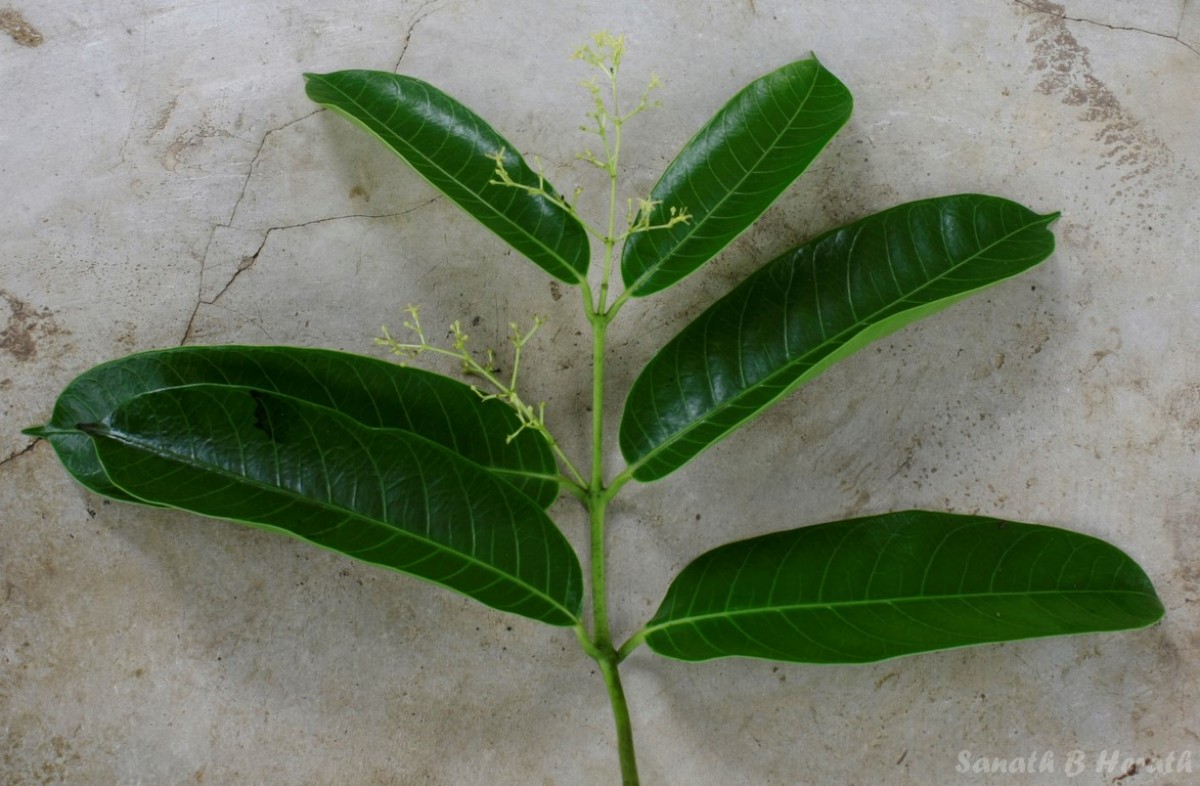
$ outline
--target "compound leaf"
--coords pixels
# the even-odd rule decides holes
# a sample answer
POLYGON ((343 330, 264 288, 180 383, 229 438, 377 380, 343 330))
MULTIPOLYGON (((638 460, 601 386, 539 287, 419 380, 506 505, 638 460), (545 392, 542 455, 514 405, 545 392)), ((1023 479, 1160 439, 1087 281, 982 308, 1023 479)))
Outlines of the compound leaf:
POLYGON ((572 285, 586 280, 590 252, 588 235, 581 223, 544 196, 516 187, 492 184, 497 163, 494 157, 502 151, 504 168, 517 184, 558 194, 525 161, 501 135, 473 111, 435 87, 417 78, 380 71, 351 70, 322 74, 305 74, 307 96, 376 136, 438 190, 552 276, 572 285))
POLYGON ((538 505, 493 473, 410 431, 371 428, 337 411, 275 393, 237 386, 203 384, 154 391, 122 401, 105 421, 78 426, 91 438, 108 478, 132 496, 155 503, 287 534, 362 561, 401 571, 458 591, 486 605, 554 625, 577 624, 582 602, 582 572, 571 546, 538 505))
POLYGON ((813 58, 791 63, 750 83, 731 99, 676 156, 653 189, 650 198, 656 204, 647 217, 651 225, 667 224, 673 210, 685 209, 692 219, 669 228, 630 234, 622 250, 621 271, 626 288, 635 296, 646 296, 676 283, 714 256, 759 217, 806 168, 850 117, 853 99, 847 88, 813 58))
POLYGON ((289 347, 213 346, 180 348, 139 353, 93 367, 73 380, 58 397, 50 423, 28 432, 49 439, 68 472, 92 491, 126 501, 134 501, 106 477, 90 440, 76 428, 77 424, 103 422, 124 401, 153 390, 207 383, 237 385, 286 395, 340 412, 367 426, 407 430, 433 441, 501 475, 544 508, 558 497, 557 465, 547 442, 532 430, 523 430, 510 442, 507 437, 521 428, 517 414, 497 400, 483 401, 469 386, 434 373, 366 357, 328 350, 289 347))
POLYGON ((647 482, 667 475, 833 363, 881 337, 1038 264, 1052 253, 1055 239, 1046 227, 1058 214, 1040 215, 1003 198, 966 194, 906 203, 838 229, 783 254, 751 275, 682 330, 644 368, 628 394, 619 433, 621 448, 635 478, 647 482))
POLYGON ((656 614, 639 635, 652 650, 667 657, 692 661, 734 656, 812 663, 861 663, 923 652, 994 642, 1145 627, 1159 620, 1164 609, 1143 569, 1120 550, 1096 538, 1051 527, 966 515, 910 511, 836 522, 762 536, 720 547, 695 559, 674 580, 656 614))

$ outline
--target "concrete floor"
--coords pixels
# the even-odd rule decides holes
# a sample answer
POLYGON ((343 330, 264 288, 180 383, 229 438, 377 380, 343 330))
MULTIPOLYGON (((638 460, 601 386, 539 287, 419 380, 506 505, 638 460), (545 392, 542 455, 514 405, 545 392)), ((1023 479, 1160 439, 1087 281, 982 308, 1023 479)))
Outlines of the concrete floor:
MULTIPOLYGON (((92 364, 140 349, 225 342, 287 343, 376 353, 370 339, 409 302, 423 303, 429 325, 470 318, 482 343, 501 344, 509 320, 551 316, 526 369, 528 398, 542 399, 569 452, 583 454, 587 375, 576 305, 352 126, 307 102, 299 73, 351 67, 393 68, 434 81, 478 110, 526 152, 540 154, 559 188, 598 185, 574 156, 587 99, 568 54, 595 29, 628 33, 627 85, 662 74, 664 106, 631 125, 625 151, 630 193, 647 191, 678 147, 744 82, 813 50, 856 94, 856 116, 798 185, 718 260, 667 294, 632 304, 614 330, 613 416, 635 372, 667 337, 754 267, 815 232, 902 201, 957 191, 988 191, 1061 213, 1058 252, 1044 267, 862 351, 663 483, 627 489, 612 512, 613 618, 621 640, 651 614, 671 576, 698 553, 731 539, 848 516, 912 507, 975 511, 1069 527, 1114 541, 1146 566, 1168 610, 1151 630, 954 651, 864 667, 810 667, 732 660, 686 666, 639 651, 623 666, 646 784, 1113 784, 1189 784, 1200 775, 1154 773, 1200 755, 1200 354, 1200 3, 1186 0, 938 3, 692 0, 668 3, 409 0, 117 0, 17 0, 0 18, 0 632, 0 784, 609 784, 618 778, 603 684, 570 634, 501 615, 434 588, 268 535, 183 514, 109 504, 74 485, 45 444, 32 444, 18 429, 44 421, 61 386, 92 364), (1029 777, 955 771, 964 750, 972 758, 1050 756, 1050 771, 1029 777)), ((583 518, 566 499, 554 509, 570 538, 580 543, 583 518)))

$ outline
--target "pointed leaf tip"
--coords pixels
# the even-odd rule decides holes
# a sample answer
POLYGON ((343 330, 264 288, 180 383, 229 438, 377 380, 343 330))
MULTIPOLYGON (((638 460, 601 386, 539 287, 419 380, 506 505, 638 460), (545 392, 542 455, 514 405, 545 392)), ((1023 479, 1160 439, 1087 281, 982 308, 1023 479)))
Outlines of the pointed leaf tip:
POLYGON ((628 238, 622 250, 621 272, 626 288, 633 296, 646 296, 675 284, 701 266, 751 225, 806 168, 850 117, 853 101, 849 90, 813 57, 788 64, 750 83, 740 91, 689 141, 664 172, 649 197, 654 204, 648 223, 652 226, 668 225, 671 209, 685 209, 692 219, 671 227, 638 232, 628 238))
POLYGON ((469 386, 437 374, 368 357, 326 350, 288 347, 216 346, 180 348, 139 353, 96 366, 75 378, 58 397, 50 423, 37 428, 37 436, 49 439, 67 470, 92 491, 125 501, 135 501, 108 480, 87 437, 77 428, 80 423, 103 424, 121 403, 149 391, 207 383, 238 385, 250 389, 281 393, 348 415, 366 426, 412 431, 498 473, 544 508, 558 497, 559 488, 554 457, 544 438, 529 429, 508 440, 521 426, 515 411, 498 401, 484 402, 469 386))
POLYGON ((776 258, 750 276, 681 331, 644 367, 627 396, 619 434, 621 450, 639 481, 662 478, 837 361, 916 320, 935 313, 973 293, 1011 277, 1045 260, 1054 251, 1054 235, 1046 228, 1050 220, 1006 199, 965 193, 904 204, 829 232, 776 258))

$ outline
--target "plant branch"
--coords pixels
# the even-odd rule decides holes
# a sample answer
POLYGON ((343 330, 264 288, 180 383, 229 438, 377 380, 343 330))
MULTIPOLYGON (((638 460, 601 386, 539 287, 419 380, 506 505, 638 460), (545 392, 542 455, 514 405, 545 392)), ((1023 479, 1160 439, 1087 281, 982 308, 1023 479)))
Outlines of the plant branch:
POLYGON ((497 163, 490 184, 509 187, 523 191, 531 195, 543 198, 578 221, 588 234, 600 240, 604 239, 605 235, 589 223, 582 215, 577 212, 572 202, 577 201, 582 192, 582 188, 576 188, 570 203, 560 195, 546 187, 544 175, 540 161, 538 163, 538 186, 531 186, 514 181, 504 164, 504 157, 507 151, 502 148, 489 157, 497 163))
MULTIPOLYGON (((616 725, 623 783, 638 784, 630 718, 617 667, 623 656, 613 648, 607 606, 605 528, 607 507, 618 491, 633 476, 627 468, 609 487, 605 485, 604 448, 605 375, 607 330, 617 311, 632 294, 626 290, 610 305, 608 301, 617 244, 633 233, 670 228, 691 218, 685 209, 672 207, 660 223, 652 223, 652 214, 659 203, 647 198, 627 201, 624 231, 618 232, 619 163, 623 124, 653 104, 649 95, 661 82, 653 76, 635 108, 621 113, 617 78, 625 40, 603 32, 593 37, 594 46, 582 46, 574 56, 595 67, 601 74, 585 83, 594 100, 594 110, 587 115, 592 124, 580 127, 600 140, 600 155, 588 149, 576 157, 604 171, 608 177, 608 221, 603 231, 598 231, 580 217, 572 204, 548 188, 539 167, 537 186, 516 182, 504 167, 504 149, 491 156, 497 164, 491 184, 515 188, 540 197, 576 218, 604 246, 598 290, 594 292, 588 281, 579 282, 583 307, 592 330, 592 405, 590 474, 586 481, 554 445, 556 453, 573 474, 577 487, 571 490, 588 511, 592 628, 590 637, 580 626, 575 631, 585 652, 598 663, 608 691, 616 725)), ((488 369, 478 369, 464 357, 464 368, 487 379, 502 392, 496 395, 517 409, 524 427, 544 429, 543 412, 526 411, 514 392, 521 347, 531 334, 523 335, 513 325, 513 341, 515 348, 513 378, 507 385, 495 380, 488 369)), ((465 354, 456 336, 455 350, 465 354)))
POLYGON ((496 399, 506 404, 517 413, 520 423, 518 429, 507 437, 510 442, 522 431, 530 429, 539 433, 547 442, 556 458, 568 474, 560 477, 560 482, 577 498, 584 499, 590 487, 583 475, 565 453, 546 425, 544 407, 544 402, 539 402, 536 409, 521 398, 517 388, 521 350, 545 323, 544 317, 535 316, 532 327, 523 334, 516 323, 510 323, 510 340, 514 348, 512 373, 507 383, 496 377, 495 353, 489 349, 482 364, 468 349, 469 335, 462 330, 461 323, 457 321, 450 326, 453 339, 452 348, 440 347, 429 342, 419 319, 420 306, 410 305, 405 309, 409 317, 402 325, 416 335, 417 343, 402 342, 392 337, 385 325, 381 330, 382 335, 374 340, 376 344, 386 347, 398 356, 412 359, 426 352, 459 360, 463 374, 482 378, 496 392, 486 393, 472 387, 483 400, 496 399))
POLYGON ((634 651, 644 643, 647 632, 644 627, 631 637, 622 645, 616 650, 616 662, 619 664, 634 651))
POLYGON ((631 722, 615 656, 610 656, 597 660, 607 688, 614 714, 622 780, 624 786, 637 786, 639 781, 631 722))

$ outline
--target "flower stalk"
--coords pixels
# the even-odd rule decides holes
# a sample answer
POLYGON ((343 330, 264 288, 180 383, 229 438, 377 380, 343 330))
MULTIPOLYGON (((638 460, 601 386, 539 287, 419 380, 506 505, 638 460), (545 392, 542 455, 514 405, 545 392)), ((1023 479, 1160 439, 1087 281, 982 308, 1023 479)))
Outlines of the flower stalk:
POLYGON ((499 378, 494 351, 488 349, 480 360, 468 347, 469 338, 458 321, 451 325, 452 346, 446 349, 429 343, 419 319, 419 308, 409 305, 404 327, 417 337, 415 342, 402 342, 392 337, 385 328, 375 342, 408 359, 428 352, 458 360, 463 374, 481 379, 490 392, 475 389, 482 398, 500 400, 516 411, 522 425, 509 439, 524 429, 535 430, 547 440, 562 468, 560 484, 574 495, 588 512, 591 604, 591 629, 579 625, 574 629, 584 652, 597 663, 612 706, 623 784, 636 786, 638 779, 631 720, 619 673, 619 664, 641 641, 635 637, 619 649, 613 645, 607 599, 606 516, 609 504, 631 476, 626 470, 607 482, 604 463, 605 373, 608 327, 631 294, 627 289, 609 303, 616 247, 632 234, 667 229, 692 219, 683 206, 669 206, 664 220, 655 223, 652 217, 661 203, 648 197, 624 200, 624 227, 619 227, 619 162, 624 124, 643 111, 657 105, 650 93, 662 84, 654 75, 633 108, 622 114, 617 80, 624 49, 624 37, 599 32, 588 44, 578 49, 574 56, 600 72, 584 84, 594 100, 594 108, 587 116, 591 122, 580 129, 599 138, 599 154, 586 148, 577 158, 602 170, 607 176, 608 217, 602 228, 595 227, 576 212, 575 204, 583 189, 576 189, 570 202, 548 187, 539 166, 537 186, 517 182, 506 169, 504 148, 489 156, 496 164, 490 184, 517 189, 541 198, 577 219, 603 249, 597 289, 588 280, 579 283, 583 309, 592 331, 591 464, 586 476, 570 461, 546 426, 543 402, 534 407, 523 401, 517 390, 521 351, 546 320, 535 315, 531 329, 524 331, 511 322, 512 370, 508 379, 499 378))

